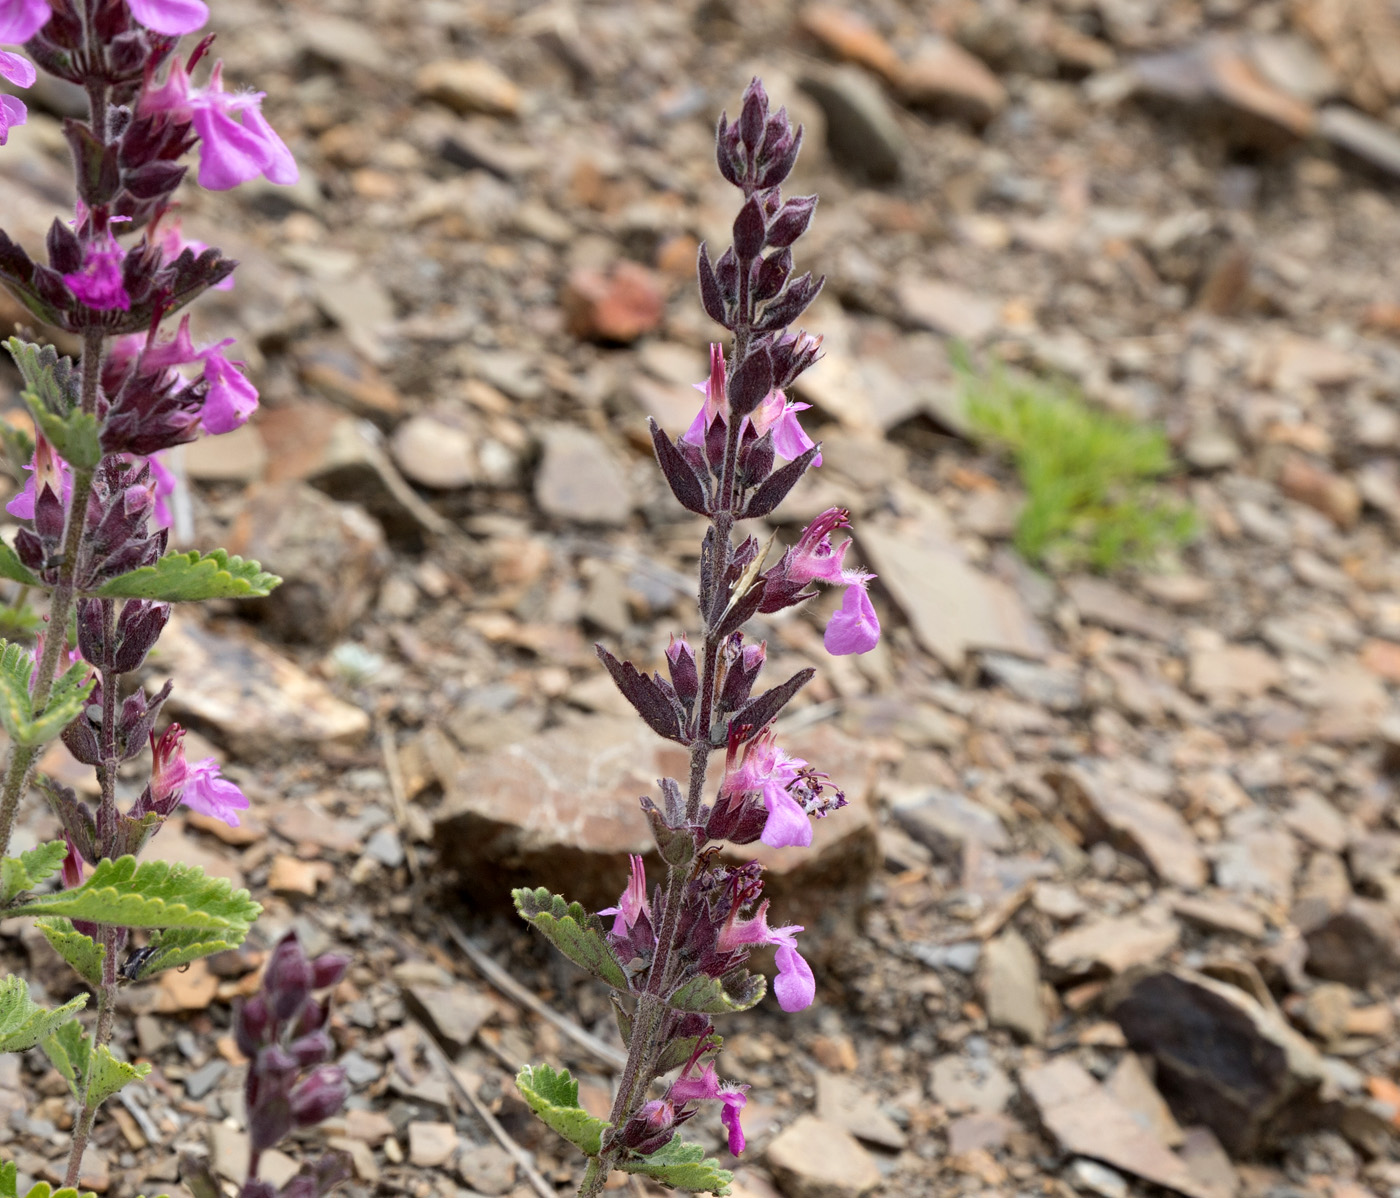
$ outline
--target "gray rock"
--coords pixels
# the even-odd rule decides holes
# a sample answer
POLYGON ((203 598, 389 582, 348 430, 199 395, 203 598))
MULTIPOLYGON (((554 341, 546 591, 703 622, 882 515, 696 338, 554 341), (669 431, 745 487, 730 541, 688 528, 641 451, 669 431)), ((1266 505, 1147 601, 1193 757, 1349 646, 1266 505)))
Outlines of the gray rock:
POLYGON ((1009 1028, 1028 1041, 1039 1044, 1044 1038, 1048 1024, 1048 1017, 1041 1001, 1039 968, 1035 954, 1016 930, 1009 929, 985 945, 977 981, 992 1025, 1009 1028))
POLYGON ((816 100, 825 114, 827 122, 827 143, 834 160, 843 167, 876 182, 891 182, 899 177, 908 143, 878 85, 859 68, 847 66, 809 74, 800 80, 799 86, 816 100))
POLYGON ((423 486, 440 490, 453 490, 468 486, 477 480, 476 456, 473 437, 467 429, 431 414, 421 414, 411 417, 395 430, 390 442, 390 449, 395 462, 406 477, 423 486))
POLYGON ((972 842, 993 850, 1003 850, 1011 845, 1001 820, 994 812, 957 792, 938 788, 923 790, 912 790, 895 795, 891 804, 891 813, 896 823, 910 836, 933 851, 937 858, 951 863, 958 861, 965 845, 972 842))
POLYGON ((893 1150, 903 1150, 908 1138, 896 1122, 880 1109, 874 1097, 864 1090, 851 1078, 822 1070, 816 1074, 816 1114, 820 1118, 844 1128, 860 1140, 893 1150))
POLYGON ((549 516, 572 523, 617 526, 625 524, 632 509, 632 499, 626 478, 606 445, 593 434, 571 426, 559 425, 544 432, 544 453, 535 478, 535 498, 541 509, 549 516))
POLYGON ((873 1157, 850 1133, 840 1127, 810 1115, 801 1115, 777 1136, 767 1149, 766 1160, 783 1192, 791 1198, 861 1198, 881 1185, 881 1173, 873 1157))
POLYGON ((1080 707, 1084 701, 1083 686, 1079 671, 1028 661, 1008 654, 986 653, 981 656, 982 667, 993 680, 1003 685, 1022 698, 1055 711, 1066 712, 1080 707))
POLYGON ((1400 176, 1400 136, 1393 128, 1346 105, 1331 105, 1322 109, 1318 117, 1317 130, 1325 140, 1394 176, 1400 176))
POLYGON ((948 1055, 935 1060, 930 1071, 930 1089, 934 1098, 954 1113, 968 1112, 993 1113, 1002 1111, 1016 1093, 1015 1086, 1003 1071, 988 1057, 977 1058, 959 1055, 948 1055))
POLYGON ((184 1081, 184 1087, 187 1097, 196 1102, 212 1091, 228 1070, 228 1063, 219 1059, 213 1059, 187 1076, 184 1081))

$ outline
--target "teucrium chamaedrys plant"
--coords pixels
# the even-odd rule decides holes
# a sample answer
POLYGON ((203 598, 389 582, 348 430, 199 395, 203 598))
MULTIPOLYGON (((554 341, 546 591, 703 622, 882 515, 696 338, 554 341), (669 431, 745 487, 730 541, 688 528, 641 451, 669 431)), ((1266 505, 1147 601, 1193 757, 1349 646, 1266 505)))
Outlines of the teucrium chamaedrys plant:
POLYGON ((773 720, 815 672, 809 668, 755 696, 751 692, 764 663, 764 645, 743 638, 749 619, 806 602, 818 581, 844 587, 844 599, 826 627, 825 646, 832 654, 864 653, 877 644, 880 626, 866 590, 871 575, 843 564, 849 541, 831 543, 848 518, 840 508, 821 513, 775 563, 754 536, 733 539, 738 522, 772 514, 807 470, 820 464, 819 449, 803 431, 785 389, 820 356, 820 338, 788 329, 818 294, 823 281, 792 274, 792 243, 808 228, 817 197, 780 198, 779 188, 794 166, 802 138, 782 109, 772 115, 762 84, 753 80, 734 126, 721 117, 716 140, 719 171, 744 195, 730 247, 714 264, 702 244, 698 262, 701 301, 708 315, 733 335, 728 353, 713 344, 703 406, 688 431, 675 443, 652 422, 651 433, 659 465, 678 502, 711 522, 701 545, 698 588, 700 647, 674 637, 665 652, 670 680, 647 675, 598 646, 598 654, 625 697, 654 732, 689 748, 690 770, 686 787, 663 778, 660 802, 641 801, 667 869, 665 883, 650 891, 638 856, 617 906, 594 914, 543 889, 514 892, 518 912, 572 959, 610 985, 629 1055, 608 1121, 580 1109, 574 1079, 545 1065, 523 1068, 516 1082, 532 1110, 589 1157, 579 1195, 595 1196, 614 1167, 684 1189, 727 1194, 731 1175, 675 1130, 708 1102, 718 1103, 733 1154, 745 1147, 740 1118, 748 1086, 722 1082, 713 1063, 722 1043, 711 1016, 748 1009, 763 999, 767 983, 743 968, 753 946, 776 945, 775 995, 784 1011, 799 1011, 814 1001, 815 978, 795 943, 801 926, 772 926, 759 864, 722 865, 718 843, 808 846, 812 821, 845 804, 844 796, 824 775, 775 744, 773 720), (705 801, 706 766, 711 754, 723 750, 727 760, 717 795, 705 801), (654 1098, 651 1084, 674 1069, 679 1071, 654 1098))
MULTIPOLYGON (((48 596, 48 625, 35 651, 0 641, 0 722, 10 739, 0 784, 0 918, 33 917, 54 948, 96 992, 96 1019, 90 1032, 75 1019, 87 996, 50 1011, 36 1005, 21 977, 0 978, 0 1051, 42 1046, 79 1104, 65 1184, 74 1185, 100 1102, 149 1069, 119 1059, 110 1048, 118 987, 241 943, 260 909, 245 892, 192 867, 136 858, 180 803, 233 824, 248 801, 211 760, 187 763, 178 724, 156 736, 155 723, 172 686, 150 694, 122 683, 146 658, 169 618, 171 602, 266 594, 280 580, 223 551, 168 553, 164 499, 173 481, 159 455, 177 445, 239 427, 257 406, 257 391, 224 353, 232 341, 196 345, 185 317, 173 331, 161 326, 209 287, 229 286, 236 263, 182 236, 171 199, 186 170, 180 158, 198 145, 200 185, 218 191, 263 174, 281 184, 297 179, 291 154, 259 113, 260 93, 225 91, 218 63, 202 86, 190 78, 213 38, 200 40, 184 62, 176 56, 178 38, 203 27, 209 11, 201 0, 0 0, 0 45, 22 45, 24 54, 0 50, 0 75, 24 88, 36 81, 34 64, 84 89, 89 119, 64 121, 77 176, 74 214, 52 222, 41 262, 0 230, 0 281, 40 321, 82 339, 78 362, 13 337, 5 344, 22 375, 22 397, 35 422, 34 438, 6 438, 30 474, 8 511, 23 523, 11 546, 0 542, 0 576, 48 596), (36 779, 66 835, 15 857, 8 856, 19 805, 31 786, 42 747, 60 736, 77 759, 95 767, 101 794, 95 811, 56 781, 36 779), (146 750, 152 748, 150 780, 133 803, 118 805, 117 768, 146 750), (40 891, 57 874, 62 888, 40 891)), ((317 1072, 312 1096, 283 1084, 325 1057, 323 1015, 294 1040, 261 1042, 251 1070, 265 1092, 300 1105, 293 1114, 300 1125, 344 1096, 343 1077, 317 1072)), ((22 100, 0 97, 0 145, 28 117, 22 100)), ((301 995, 277 1015, 278 1025, 302 1016, 307 995, 301 995)), ((302 1181, 296 1198, 310 1198, 322 1188, 302 1181)))

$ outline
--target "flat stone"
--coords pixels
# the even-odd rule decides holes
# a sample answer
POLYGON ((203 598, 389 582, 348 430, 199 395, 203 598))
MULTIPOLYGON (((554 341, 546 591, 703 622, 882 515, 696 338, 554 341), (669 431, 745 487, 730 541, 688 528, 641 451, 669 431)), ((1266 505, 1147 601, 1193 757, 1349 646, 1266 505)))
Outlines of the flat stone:
POLYGON ((995 1152, 1004 1146, 1012 1134, 1022 1130, 1016 1120, 1000 1112, 979 1112, 954 1118, 946 1127, 949 1156, 958 1156, 978 1150, 995 1152))
POLYGON ((1111 1094, 1133 1117, 1137 1123, 1168 1147, 1177 1148, 1184 1142, 1185 1136, 1166 1102, 1160 1094, 1138 1055, 1130 1052, 1125 1054, 1104 1083, 1111 1094))
POLYGON ((1023 699, 1058 712, 1073 711, 1084 704, 1084 688, 1078 669, 1032 662, 1008 654, 996 653, 985 653, 981 655, 981 666, 993 680, 1005 686, 1023 699))
POLYGON ((826 116, 828 147, 833 158, 842 167, 874 182, 891 182, 900 176, 907 142, 884 97, 871 79, 857 68, 848 66, 829 70, 813 71, 799 80, 799 86, 816 100, 826 116))
POLYGON ((1202 975, 1179 969, 1147 972, 1124 982, 1121 991, 1110 998, 1110 1010, 1134 1049, 1156 1060, 1158 1087, 1177 1110, 1189 1110, 1197 1121, 1211 1128, 1233 1154, 1247 1154, 1268 1142, 1275 1128, 1286 1133, 1302 1107, 1315 1100, 1324 1078, 1322 1060, 1314 1048, 1274 1009, 1267 1009, 1242 989, 1202 975))
POLYGON ((559 425, 546 430, 543 437, 544 451, 535 479, 535 498, 541 509, 549 516, 574 523, 618 526, 626 523, 632 507, 632 500, 626 477, 617 464, 607 446, 594 434, 571 426, 559 425))
POLYGON ((392 297, 376 279, 366 273, 344 277, 316 278, 312 282, 313 293, 317 304, 328 318, 340 328, 354 349, 377 366, 385 366, 391 358, 386 339, 396 319, 396 311, 392 297))
POLYGON ((1048 1016, 1041 999, 1041 983, 1037 959, 1030 947, 1015 929, 1009 929, 985 945, 978 973, 978 983, 991 1025, 1011 1029, 1024 1039, 1033 1043, 1043 1042, 1048 1026, 1048 1016))
POLYGON ((803 1114, 781 1132, 767 1148, 766 1161, 783 1191, 790 1198, 862 1198, 880 1186, 882 1175, 874 1159, 847 1130, 816 1117, 803 1114))
POLYGON ((917 52, 898 74, 896 87, 905 103, 941 114, 961 117, 980 127, 988 123, 1004 109, 1008 101, 1006 88, 992 71, 979 59, 952 40, 945 38, 925 38, 917 52))
POLYGON ((390 451, 399 468, 408 479, 423 486, 439 490, 457 490, 478 481, 479 470, 477 465, 474 439, 468 430, 431 414, 420 414, 411 417, 396 428, 390 442, 390 451))
POLYGON ((1345 816, 1321 795, 1312 789, 1296 791, 1290 808, 1284 812, 1283 818, 1288 827, 1316 847, 1334 853, 1341 853, 1346 847, 1351 837, 1352 830, 1345 816))
POLYGON ((1312 507, 1326 515, 1342 530, 1353 528, 1359 518, 1362 506, 1362 497, 1355 483, 1349 478, 1334 473, 1300 456, 1292 456, 1286 460, 1279 475, 1279 487, 1288 497, 1312 507))
POLYGON ((1149 907, 1130 915, 1100 918, 1076 927, 1055 937, 1045 947, 1044 958, 1053 968, 1081 975, 1097 965, 1117 974, 1156 961, 1175 947, 1180 937, 1180 926, 1163 907, 1149 907))
POLYGON ((892 83, 898 78, 903 68, 898 55, 888 42, 860 12, 828 4, 809 4, 802 9, 799 20, 802 29, 820 43, 825 50, 840 59, 864 66, 892 83))
POLYGON ((1360 898, 1351 898, 1343 909, 1329 916, 1316 925, 1304 929, 1308 952, 1306 968, 1313 975, 1364 989, 1374 981, 1390 986, 1400 972, 1400 923, 1383 903, 1360 898))
POLYGON ((481 59, 445 59, 427 64, 420 69, 414 79, 415 89, 421 95, 439 102, 461 114, 478 113, 495 116, 516 116, 522 103, 520 89, 494 65, 481 59))
POLYGON ((215 1175, 241 1186, 247 1179, 247 1168, 250 1143, 247 1133, 238 1128, 230 1126, 222 1122, 213 1122, 208 1126, 209 1164, 215 1175))
POLYGON ((816 1113, 819 1118, 843 1128, 860 1140, 895 1151, 903 1150, 908 1138, 896 1122, 879 1109, 876 1099, 851 1078, 822 1070, 816 1074, 816 1113))
POLYGON ((1265 811, 1252 808, 1230 815, 1225 822, 1225 839, 1213 848, 1213 871, 1217 884, 1238 894, 1259 895, 1285 905, 1292 899, 1293 878, 1298 866, 1298 851, 1294 836, 1272 822, 1265 811))
POLYGON ((1063 584, 1066 592, 1085 622, 1153 640, 1168 641, 1173 635, 1175 622, 1170 616, 1142 602, 1113 584, 1091 576, 1077 576, 1065 580, 1063 584))
POLYGON ((514 1188, 517 1168, 514 1158, 504 1149, 493 1143, 464 1150, 457 1156, 456 1167, 458 1176, 475 1193, 493 1196, 506 1194, 514 1188))
POLYGON ((1048 646, 1045 634, 1013 588, 969 564, 951 536, 927 523, 917 531, 866 523, 859 528, 857 540, 880 576, 880 584, 891 593, 908 619, 919 642, 951 670, 960 672, 970 649, 1000 651, 1030 658, 1043 658, 1048 646))
POLYGON ((1171 902, 1173 911, 1187 921, 1211 931, 1237 934, 1255 940, 1263 940, 1267 932, 1267 926, 1262 916, 1256 911, 1222 895, 1173 895, 1171 902))
POLYGON ((1097 1195, 1101 1198, 1127 1198, 1128 1182, 1121 1174, 1095 1161, 1081 1157, 1074 1160, 1069 1167, 1068 1178, 1077 1190, 1097 1195))
POLYGON ((1189 826, 1177 810, 1165 802, 1094 777, 1086 768, 1071 767, 1053 772, 1049 779, 1090 844, 1105 839, 1147 863, 1161 880, 1189 890, 1199 889, 1208 879, 1207 863, 1189 826))
POLYGON ((198 1069, 187 1075, 184 1081, 184 1087, 187 1097, 194 1101, 199 1101, 212 1091, 227 1072, 229 1067, 228 1063, 215 1057, 198 1069))
POLYGON ((1252 645, 1222 645, 1217 647, 1192 649, 1189 661, 1189 685, 1193 692, 1213 702, 1224 703, 1243 698, 1255 698, 1282 684, 1284 677, 1283 669, 1277 660, 1265 650, 1252 645))
POLYGON ((1001 1112, 1016 1094, 1015 1085, 990 1058, 955 1055, 946 1055, 935 1060, 930 1071, 930 1088, 934 1099, 953 1113, 967 1112, 990 1113, 1001 1112))
POLYGON ((1099 1084, 1082 1066, 1069 1057, 1059 1057, 1045 1064, 1021 1070, 1020 1079, 1044 1124, 1066 1152, 1100 1161, 1122 1171, 1193 1198, 1213 1198, 1198 1184, 1182 1161, 1148 1129, 1143 1128, 1107 1088, 1099 1084))
POLYGON ((316 57, 341 67, 354 67, 375 72, 390 70, 392 62, 383 42, 367 24, 328 14, 319 14, 317 20, 303 23, 298 27, 298 36, 306 50, 316 57))
POLYGON ((435 1168, 446 1164, 457 1151, 459 1140, 458 1134, 453 1124, 441 1122, 415 1121, 408 1124, 409 1160, 413 1165, 423 1168, 435 1168))
POLYGON ((230 432, 214 437, 202 437, 178 449, 186 476, 194 482, 250 482, 262 476, 267 464, 268 454, 256 424, 248 423, 230 432))
POLYGON ((173 715, 186 715, 214 729, 231 752, 247 760, 261 760, 329 743, 356 743, 370 730, 369 714, 336 697, 325 684, 305 673, 297 665, 250 637, 226 633, 177 615, 169 622, 161 641, 157 669, 167 669, 177 678, 198 678, 201 685, 177 687, 165 709, 173 715))
POLYGON ((267 597, 248 601, 243 606, 249 616, 268 628, 277 638, 285 642, 329 644, 339 639, 368 612, 390 559, 383 529, 361 506, 337 501, 305 483, 291 481, 256 486, 238 511, 228 536, 229 551, 260 562, 265 570, 278 574, 284 581, 267 597))
POLYGON ((995 851, 1010 848, 1010 841, 1000 818, 996 813, 956 791, 934 788, 905 790, 891 795, 890 810, 895 822, 909 835, 932 851, 938 859, 951 863, 959 861, 964 847, 973 842, 995 851))
POLYGON ((950 284, 936 280, 905 278, 896 285, 896 298, 902 316, 915 325, 946 336, 977 343, 1000 325, 999 308, 995 301, 950 284))
MULTIPOLYGON (((568 897, 599 908, 615 901, 626 878, 628 853, 654 855, 654 843, 637 798, 648 793, 655 799, 657 777, 686 778, 689 758, 682 748, 661 740, 637 719, 597 715, 578 718, 491 751, 466 755, 456 776, 445 780, 446 798, 436 814, 435 838, 446 864, 457 871, 463 892, 486 907, 502 907, 512 886, 536 886, 549 877, 566 881, 568 897)), ((765 866, 766 895, 787 904, 784 915, 799 923, 804 905, 816 916, 830 915, 836 896, 862 893, 879 860, 874 814, 870 805, 874 758, 867 747, 831 729, 790 737, 784 746, 834 777, 845 791, 849 806, 813 823, 813 844, 807 848, 773 848, 757 843, 732 850, 736 860, 758 860, 765 866)), ((714 784, 723 756, 716 755, 714 784)))
POLYGON ((495 1013, 496 1007, 490 998, 472 987, 461 983, 444 986, 409 982, 402 985, 404 997, 420 1016, 427 1027, 452 1057, 456 1057, 474 1038, 479 1028, 495 1013))
POLYGON ((569 331, 580 339, 616 344, 628 344, 659 327, 665 311, 665 295, 657 278, 651 271, 631 261, 621 261, 606 271, 581 267, 570 274, 560 297, 569 331))
POLYGON ((1320 112, 1318 120, 1318 131, 1325 140, 1393 176, 1400 177, 1400 137, 1392 127, 1345 105, 1329 105, 1320 112))

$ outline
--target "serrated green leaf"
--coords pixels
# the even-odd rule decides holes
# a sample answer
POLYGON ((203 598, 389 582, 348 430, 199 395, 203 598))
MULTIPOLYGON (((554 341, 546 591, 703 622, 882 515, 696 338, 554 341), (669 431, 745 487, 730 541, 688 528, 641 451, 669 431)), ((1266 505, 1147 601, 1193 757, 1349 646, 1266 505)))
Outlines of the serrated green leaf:
POLYGON ((571 903, 543 888, 533 889, 521 888, 513 891, 512 895, 518 913, 551 941, 565 956, 616 989, 628 990, 627 976, 608 945, 600 919, 576 902, 571 903))
MULTIPOLYGON (((89 1191, 80 1193, 76 1188, 67 1187, 54 1191, 48 1182, 38 1181, 26 1193, 24 1198, 96 1198, 95 1192, 89 1191)), ((18 1198, 18 1168, 16 1162, 0 1162, 0 1198, 18 1198)))
POLYGON ((237 949, 246 939, 247 927, 237 927, 223 930, 179 929, 167 929, 156 932, 147 946, 147 954, 132 980, 143 980, 161 972, 222 951, 237 949))
POLYGON ((148 1063, 132 1063, 120 1060, 105 1045, 98 1049, 89 1083, 86 1101, 95 1105, 100 1103, 133 1081, 144 1079, 151 1071, 152 1066, 148 1063))
POLYGON ((660 1149, 646 1156, 635 1156, 619 1161, 619 1167, 626 1172, 647 1176, 669 1187, 696 1192, 708 1192, 722 1197, 729 1194, 733 1178, 733 1173, 720 1167, 716 1159, 706 1157, 703 1149, 698 1145, 685 1142, 678 1135, 660 1149))
POLYGON ((135 1064, 118 1060, 106 1046, 98 1047, 94 1055, 91 1039, 75 1021, 63 1026, 42 1042, 42 1048, 57 1071, 65 1078, 76 1100, 97 1105, 132 1081, 141 1079, 149 1074, 151 1066, 145 1063, 135 1064))
POLYGON ((578 1084, 567 1070, 557 1072, 546 1064, 522 1067, 516 1079, 517 1088, 533 1112, 550 1128, 590 1156, 597 1156, 601 1149, 601 1136, 609 1125, 581 1108, 578 1102, 578 1084))
POLYGON ((0 642, 0 723, 16 743, 27 746, 37 746, 57 738, 64 728, 81 712, 94 683, 87 675, 90 668, 84 663, 77 663, 57 679, 43 712, 36 716, 29 691, 30 681, 34 668, 34 658, 28 650, 16 643, 0 642))
POLYGON ((93 593, 106 598, 139 598, 171 602, 266 596, 282 581, 280 577, 263 571, 258 562, 245 560, 222 549, 205 554, 195 551, 167 554, 153 565, 143 567, 109 580, 93 593))
POLYGON ((71 359, 59 355, 57 349, 51 345, 42 346, 12 337, 4 342, 21 374, 25 389, 34 392, 49 410, 64 416, 80 403, 80 381, 71 359))
POLYGON ((105 956, 105 948, 90 937, 76 930, 70 920, 56 917, 36 919, 36 925, 55 950, 83 980, 94 986, 102 985, 102 967, 105 956))
POLYGON ((0 577, 14 581, 26 586, 38 587, 46 585, 22 563, 14 550, 8 543, 0 539, 0 577))
POLYGON ((26 981, 14 974, 0 978, 0 1052, 24 1051, 39 1043, 64 1024, 74 1019, 78 1010, 86 1005, 87 995, 81 995, 59 1008, 51 1010, 41 1007, 30 998, 26 981))
POLYGON ((60 869, 67 852, 66 841, 58 840, 45 843, 20 854, 17 858, 0 858, 0 905, 7 904, 23 891, 31 890, 60 869))
POLYGON ((0 1198, 17 1198, 17 1165, 10 1161, 0 1161, 0 1198))
POLYGON ((667 998, 668 1005, 677 1010, 706 1014, 718 1014, 748 1010, 759 1003, 766 993, 767 983, 763 976, 738 969, 718 979, 702 975, 693 978, 677 987, 667 998))
POLYGON ((98 420, 94 414, 75 408, 64 415, 50 411, 41 395, 31 390, 25 390, 21 396, 44 437, 51 443, 58 454, 76 470, 91 470, 101 461, 102 453, 98 420))
POLYGON ((149 928, 182 928, 229 931, 235 928, 245 932, 261 911, 245 889, 235 890, 226 879, 210 877, 197 867, 158 861, 139 863, 132 856, 100 861, 83 886, 42 896, 7 910, 5 915, 57 916, 119 926, 149 928))

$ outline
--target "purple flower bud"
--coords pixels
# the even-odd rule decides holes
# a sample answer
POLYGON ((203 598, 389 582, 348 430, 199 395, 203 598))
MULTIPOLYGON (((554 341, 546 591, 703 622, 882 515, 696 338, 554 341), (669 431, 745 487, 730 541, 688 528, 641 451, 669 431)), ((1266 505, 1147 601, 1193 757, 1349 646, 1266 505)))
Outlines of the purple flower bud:
POLYGON ((720 697, 720 708, 724 711, 736 711, 745 703, 766 660, 766 642, 743 644, 743 633, 736 633, 725 646, 723 652, 726 669, 720 697))
POLYGON ((265 999, 261 994, 255 994, 244 1002, 236 1013, 234 1020, 235 1041, 240 1052, 250 1060, 255 1058, 264 1044, 272 1026, 272 1018, 265 999))
POLYGON ((762 146, 764 130, 768 119, 769 101, 761 81, 755 76, 744 93, 738 125, 740 136, 749 153, 749 161, 755 161, 762 146))
POLYGON ((737 129, 731 131, 725 114, 721 114, 717 127, 716 140, 716 156, 718 168, 723 178, 736 187, 742 185, 743 171, 736 155, 737 143, 737 129))
POLYGON ((715 273, 726 305, 736 305, 738 298, 738 261, 732 245, 721 256, 715 265, 715 273))
POLYGON ((703 307, 710 318, 721 325, 725 325, 728 318, 724 300, 714 267, 710 260, 706 245, 702 242, 698 250, 697 269, 700 293, 703 307))
POLYGON ((766 224, 761 204, 756 196, 750 198, 741 209, 733 224, 734 251, 741 263, 753 260, 760 254, 765 244, 766 224))
POLYGON ((768 227, 767 244, 774 247, 788 247, 800 237, 809 228, 819 197, 811 195, 792 198, 786 201, 777 215, 768 227))
POLYGON ((251 1105, 247 1115, 250 1146, 253 1152, 262 1152, 275 1146, 291 1132, 296 1124, 288 1096, 278 1093, 264 1095, 262 1100, 251 1105))
POLYGON ((47 247, 50 265, 55 270, 61 273, 70 273, 78 271, 82 267, 83 255, 82 244, 70 226, 56 217, 50 227, 47 237, 47 247))
POLYGON ((300 1066, 305 1067, 322 1063, 330 1059, 335 1053, 335 1044, 328 1030, 323 1027, 293 1041, 287 1046, 288 1051, 300 1066))
POLYGON ((325 1066, 318 1069, 293 1089, 290 1098, 292 1116, 298 1127, 309 1127, 328 1119, 341 1109, 349 1092, 349 1085, 344 1070, 338 1066, 325 1066))
POLYGON ((673 635, 666 652, 672 684, 678 697, 688 710, 694 702, 699 692, 699 677, 694 653, 683 635, 678 641, 673 635))
POLYGON ((337 985, 345 976, 352 961, 348 954, 332 952, 327 952, 312 960, 312 988, 317 990, 326 989, 337 985))
POLYGON ((781 145, 781 149, 773 147, 771 156, 759 170, 757 184, 760 189, 766 189, 778 186, 789 176, 799 155, 803 137, 803 128, 799 125, 792 136, 781 145))
POLYGON ((289 1020, 297 1013, 310 996, 313 980, 312 969, 301 947, 295 931, 289 931, 278 941, 269 960, 262 987, 267 996, 274 1017, 279 1021, 289 1020))
POLYGON ((777 295, 789 276, 793 265, 793 258, 790 248, 785 247, 771 253, 759 261, 751 290, 754 300, 759 303, 765 302, 777 295))
POLYGON ((117 622, 117 642, 112 668, 119 673, 130 673, 140 668, 149 652, 154 646, 169 619, 171 612, 171 604, 134 599, 125 603, 117 622))

